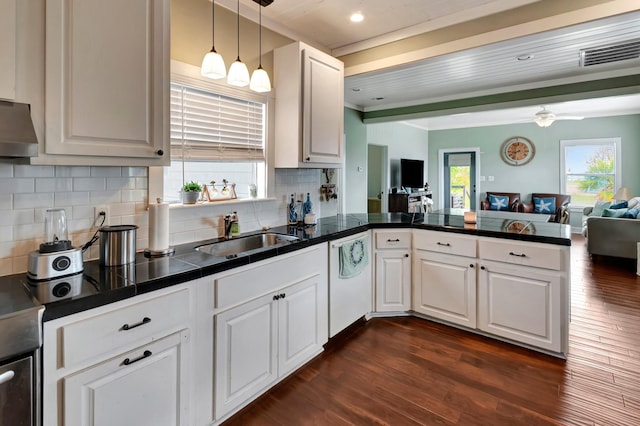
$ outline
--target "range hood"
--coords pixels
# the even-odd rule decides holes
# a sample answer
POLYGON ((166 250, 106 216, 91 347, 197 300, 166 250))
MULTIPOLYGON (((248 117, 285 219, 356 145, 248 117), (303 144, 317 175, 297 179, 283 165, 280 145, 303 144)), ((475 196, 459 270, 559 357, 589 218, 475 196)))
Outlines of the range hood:
POLYGON ((30 113, 30 106, 27 104, 4 101, 0 101, 0 157, 5 158, 17 158, 34 157, 38 155, 38 143, 37 138, 30 113))

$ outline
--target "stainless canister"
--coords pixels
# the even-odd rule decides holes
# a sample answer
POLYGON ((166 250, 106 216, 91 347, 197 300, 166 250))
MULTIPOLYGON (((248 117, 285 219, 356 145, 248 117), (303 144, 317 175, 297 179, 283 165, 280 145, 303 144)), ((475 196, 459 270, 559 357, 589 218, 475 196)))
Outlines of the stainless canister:
POLYGON ((136 241, 136 225, 118 225, 99 228, 100 236, 100 264, 104 266, 116 266, 129 264, 135 261, 136 241))

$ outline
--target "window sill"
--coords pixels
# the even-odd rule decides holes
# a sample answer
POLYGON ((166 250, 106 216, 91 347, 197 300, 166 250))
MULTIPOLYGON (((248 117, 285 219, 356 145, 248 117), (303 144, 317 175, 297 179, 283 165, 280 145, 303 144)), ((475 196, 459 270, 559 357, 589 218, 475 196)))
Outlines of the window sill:
POLYGON ((250 203, 261 202, 276 201, 276 198, 238 198, 234 199, 215 201, 199 201, 195 204, 171 203, 170 206, 171 209, 176 208, 182 208, 205 207, 209 207, 221 205, 227 205, 246 204, 250 203))

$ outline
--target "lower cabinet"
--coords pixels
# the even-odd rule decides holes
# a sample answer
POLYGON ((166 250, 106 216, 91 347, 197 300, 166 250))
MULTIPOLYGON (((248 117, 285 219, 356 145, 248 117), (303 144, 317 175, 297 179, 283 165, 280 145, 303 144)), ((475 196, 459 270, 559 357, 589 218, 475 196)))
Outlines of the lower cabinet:
POLYGON ((215 410, 216 418, 220 418, 281 378, 294 370, 322 350, 322 344, 326 342, 326 324, 319 321, 325 317, 320 310, 326 310, 326 298, 319 293, 325 288, 320 281, 320 276, 316 275, 298 283, 216 315, 215 320, 215 354, 216 362, 215 385, 215 410))
POLYGON ((411 232, 406 230, 375 230, 374 234, 375 246, 375 312, 403 312, 411 309, 411 232))
POLYGON ((186 368, 185 344, 189 339, 189 331, 183 331, 94 365, 64 378, 62 388, 64 392, 64 425, 69 426, 104 425, 130 425, 167 426, 189 424, 183 416, 184 408, 188 402, 186 395, 181 394, 186 368))
POLYGON ((191 313, 193 309, 193 294, 188 284, 174 286, 43 323, 42 371, 43 426, 131 425, 144 426, 159 426, 192 425, 190 404, 191 374, 191 313))
POLYGON ((472 328, 476 328, 476 259, 459 256, 416 250, 414 253, 413 310, 431 317, 472 328))
POLYGON ((562 290, 564 280, 561 273, 525 267, 517 267, 484 261, 479 272, 478 293, 478 328, 489 333, 540 348, 555 352, 563 352, 563 321, 562 316, 564 301, 562 290))

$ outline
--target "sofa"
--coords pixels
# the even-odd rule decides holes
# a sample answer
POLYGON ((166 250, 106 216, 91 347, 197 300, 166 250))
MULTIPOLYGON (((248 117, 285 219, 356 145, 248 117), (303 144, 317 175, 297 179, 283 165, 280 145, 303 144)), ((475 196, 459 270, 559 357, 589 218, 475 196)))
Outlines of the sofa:
MULTIPOLYGON (((638 242, 640 242, 640 219, 602 216, 600 212, 594 213, 594 207, 587 207, 583 209, 583 234, 587 239, 587 250, 590 255, 596 255, 633 259, 637 259, 638 253, 638 242)), ((629 205, 640 207, 640 197, 629 201, 629 205)))

